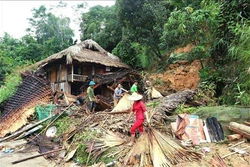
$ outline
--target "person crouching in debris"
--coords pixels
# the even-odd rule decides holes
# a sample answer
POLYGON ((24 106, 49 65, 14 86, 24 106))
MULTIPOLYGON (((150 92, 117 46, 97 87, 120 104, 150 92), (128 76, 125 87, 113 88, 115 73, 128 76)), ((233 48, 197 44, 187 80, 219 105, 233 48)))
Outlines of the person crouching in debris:
POLYGON ((118 84, 114 91, 114 106, 116 106, 123 95, 122 93, 123 91, 122 92, 122 88, 121 84, 118 84))
POLYGON ((96 98, 94 94, 93 85, 94 87, 95 83, 94 81, 90 81, 89 83, 89 87, 87 89, 87 107, 89 112, 95 112, 96 102, 96 98))
POLYGON ((146 96, 146 100, 152 100, 153 99, 152 96, 152 87, 150 81, 147 80, 145 86, 145 90, 144 95, 146 96))
POLYGON ((135 140, 135 133, 136 129, 138 129, 140 133, 141 134, 142 134, 144 130, 143 125, 143 123, 145 119, 144 112, 146 116, 147 121, 148 119, 148 115, 146 109, 146 107, 143 101, 141 100, 143 96, 137 93, 134 93, 128 97, 128 99, 134 101, 131 111, 127 120, 128 123, 129 121, 131 116, 135 113, 136 119, 130 131, 131 135, 131 140, 129 144, 127 145, 132 146, 134 144, 135 140))

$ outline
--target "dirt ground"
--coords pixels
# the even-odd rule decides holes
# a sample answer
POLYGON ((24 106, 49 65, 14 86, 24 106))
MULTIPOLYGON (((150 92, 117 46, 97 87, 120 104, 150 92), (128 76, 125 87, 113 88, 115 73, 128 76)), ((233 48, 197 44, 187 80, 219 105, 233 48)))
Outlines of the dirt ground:
MULTIPOLYGON (((210 152, 203 153, 203 159, 199 162, 189 162, 176 165, 174 166, 179 167, 209 167, 213 166, 212 160, 213 156, 217 154, 218 155, 221 157, 222 157, 231 153, 234 153, 229 150, 229 147, 243 140, 239 140, 239 141, 230 142, 230 144, 226 143, 227 142, 221 143, 204 143, 195 149, 200 151, 198 152, 201 152, 202 148, 206 147, 210 148, 210 152)), ((223 159, 227 166, 228 165, 230 167, 250 167, 250 161, 249 150, 246 150, 247 154, 246 154, 243 156, 237 153, 224 158, 223 159)), ((246 142, 238 146, 236 146, 236 148, 241 149, 248 147, 250 144, 249 142, 246 142)))
POLYGON ((0 167, 33 167, 51 167, 55 166, 55 163, 46 159, 42 156, 36 157, 38 158, 31 159, 21 162, 14 164, 12 164, 12 162, 27 158, 27 157, 31 157, 34 156, 39 155, 38 151, 34 149, 26 152, 18 152, 16 149, 15 151, 11 153, 6 153, 5 155, 2 151, 0 154, 0 167))

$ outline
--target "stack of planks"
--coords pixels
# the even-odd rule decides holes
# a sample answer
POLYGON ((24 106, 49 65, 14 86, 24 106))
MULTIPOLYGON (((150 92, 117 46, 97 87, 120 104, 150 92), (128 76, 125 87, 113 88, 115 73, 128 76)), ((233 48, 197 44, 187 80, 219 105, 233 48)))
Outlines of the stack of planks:
POLYGON ((239 139, 243 137, 249 139, 250 139, 250 122, 245 121, 244 124, 242 124, 234 122, 230 122, 228 127, 230 127, 228 128, 237 134, 229 135, 226 137, 230 140, 232 140, 239 139))

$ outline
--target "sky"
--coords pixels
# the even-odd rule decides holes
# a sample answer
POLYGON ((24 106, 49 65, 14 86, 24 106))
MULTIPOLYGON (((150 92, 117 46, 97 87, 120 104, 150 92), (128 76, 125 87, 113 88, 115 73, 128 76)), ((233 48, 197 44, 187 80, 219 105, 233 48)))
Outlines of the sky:
MULTIPOLYGON (((32 18, 32 11, 30 11, 34 8, 38 9, 41 5, 46 5, 44 6, 48 8, 52 5, 58 5, 60 1, 53 0, 47 1, 43 0, 45 1, 0 1, 0 37, 2 37, 4 33, 5 32, 6 32, 10 35, 15 38, 20 38, 26 34, 25 29, 29 27, 29 24, 27 18, 32 18)), ((75 39, 80 39, 78 30, 77 32, 78 27, 77 25, 73 23, 73 12, 71 8, 71 6, 82 3, 82 2, 86 2, 90 8, 91 7, 97 5, 107 6, 111 6, 115 4, 115 0, 101 0, 103 1, 89 0, 82 1, 78 0, 72 1, 63 0, 63 2, 67 3, 67 8, 62 11, 57 11, 64 16, 70 17, 71 19, 71 23, 70 27, 74 30, 75 36, 76 34, 75 39)), ((85 9, 86 12, 89 9, 85 9)))

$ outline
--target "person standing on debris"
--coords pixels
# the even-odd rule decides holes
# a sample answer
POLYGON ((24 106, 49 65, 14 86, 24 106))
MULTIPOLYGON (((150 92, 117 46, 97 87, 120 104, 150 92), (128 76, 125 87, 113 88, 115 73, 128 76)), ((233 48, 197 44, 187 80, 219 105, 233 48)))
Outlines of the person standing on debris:
POLYGON ((134 92, 138 93, 137 84, 138 86, 138 81, 135 80, 134 83, 130 89, 131 94, 135 93, 134 92))
POLYGON ((95 112, 96 103, 96 99, 94 93, 93 87, 95 84, 95 82, 94 81, 90 81, 89 83, 89 87, 87 89, 87 107, 89 112, 95 112))
POLYGON ((143 96, 135 92, 133 94, 128 97, 128 99, 134 101, 131 111, 127 120, 128 123, 130 119, 133 114, 135 113, 136 119, 130 131, 131 135, 131 140, 129 144, 127 145, 132 146, 134 144, 135 140, 135 131, 138 129, 140 133, 141 134, 142 134, 144 130, 143 127, 143 123, 145 119, 144 113, 145 113, 147 121, 148 122, 149 122, 148 115, 145 104, 141 100, 143 96))
POLYGON ((121 98, 123 94, 122 93, 122 85, 120 84, 118 84, 114 91, 114 106, 116 106, 121 98))
POLYGON ((145 86, 145 90, 144 95, 145 95, 147 100, 152 100, 153 99, 152 96, 152 89, 151 82, 148 80, 147 79, 145 86))

